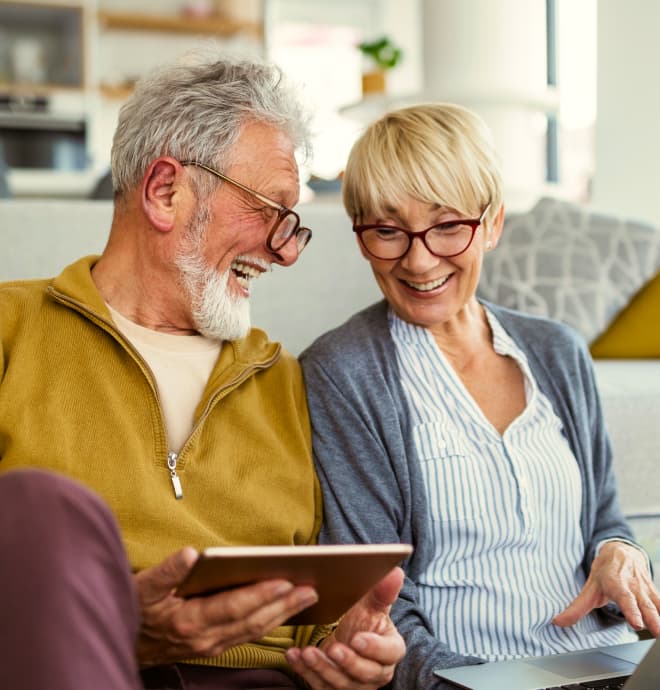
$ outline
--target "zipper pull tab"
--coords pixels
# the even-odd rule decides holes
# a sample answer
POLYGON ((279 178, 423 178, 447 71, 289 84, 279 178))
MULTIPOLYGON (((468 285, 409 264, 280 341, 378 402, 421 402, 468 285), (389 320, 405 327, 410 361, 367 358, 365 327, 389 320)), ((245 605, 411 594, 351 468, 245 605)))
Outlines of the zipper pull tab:
POLYGON ((170 471, 170 475, 174 491, 175 497, 178 500, 183 497, 181 482, 179 477, 176 472, 176 468, 178 456, 176 452, 168 452, 167 464, 170 471))

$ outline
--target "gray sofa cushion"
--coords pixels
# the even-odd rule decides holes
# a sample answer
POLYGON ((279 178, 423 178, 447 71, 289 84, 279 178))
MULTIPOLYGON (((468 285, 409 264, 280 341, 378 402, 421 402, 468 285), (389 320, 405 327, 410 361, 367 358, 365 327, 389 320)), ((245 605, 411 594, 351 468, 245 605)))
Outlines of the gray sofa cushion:
POLYGON ((499 245, 485 256, 479 294, 490 301, 526 312, 558 319, 574 327, 590 343, 605 330, 611 321, 630 299, 660 269, 660 230, 651 224, 593 212, 586 207, 555 199, 543 198, 527 213, 515 214, 507 218, 499 245))

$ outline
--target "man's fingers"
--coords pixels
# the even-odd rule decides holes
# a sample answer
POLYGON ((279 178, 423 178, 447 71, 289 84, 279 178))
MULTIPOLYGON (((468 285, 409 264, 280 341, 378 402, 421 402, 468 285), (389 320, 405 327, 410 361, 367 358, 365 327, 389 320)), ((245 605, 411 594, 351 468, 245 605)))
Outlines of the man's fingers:
POLYGON ((310 587, 293 587, 290 583, 274 581, 208 597, 196 597, 187 601, 186 605, 199 606, 199 611, 190 616, 190 611, 186 612, 187 623, 180 623, 178 631, 181 636, 190 640, 189 644, 196 645, 194 649, 195 655, 212 656, 222 653, 228 648, 247 642, 254 642, 285 622, 289 618, 317 601, 319 595, 310 587), (258 591, 246 591, 254 589, 258 591))
MULTIPOLYGON (((332 664, 328 658, 323 655, 317 648, 311 649, 292 648, 286 651, 286 657, 293 671, 309 685, 314 690, 326 688, 330 687, 320 675, 320 667, 322 663, 326 670, 326 675, 333 672, 329 670, 328 664, 332 664)), ((341 687, 338 683, 335 687, 341 687)))
MULTIPOLYGON (((350 646, 359 655, 370 659, 382 666, 392 666, 400 661, 403 657, 406 650, 406 646, 402 637, 398 634, 390 636, 384 636, 378 633, 372 632, 360 632, 355 635, 351 641, 350 646)), ((332 658, 332 649, 330 655, 332 658)))
POLYGON ((403 583, 404 575, 403 571, 399 566, 392 570, 373 587, 361 600, 364 605, 371 610, 382 611, 386 611, 395 602, 397 598, 403 583))
POLYGON ((312 605, 318 601, 318 594, 311 586, 294 587, 290 582, 281 580, 271 580, 217 594, 210 597, 194 598, 202 608, 201 616, 208 624, 223 628, 227 631, 237 630, 243 628, 250 634, 260 635, 281 624, 289 618, 312 605))
POLYGON ((162 600, 169 592, 181 583, 196 561, 198 554, 194 548, 187 546, 172 554, 155 566, 141 571, 135 575, 135 581, 143 607, 162 600))
POLYGON ((375 688, 384 686, 391 680, 395 666, 405 655, 405 642, 394 626, 388 615, 390 607, 397 597, 403 582, 403 570, 396 568, 389 573, 356 604, 347 611, 336 630, 318 647, 288 650, 287 657, 293 670, 316 690, 345 687, 375 688))
POLYGON ((162 600, 153 602, 147 606, 142 598, 142 624, 138 647, 138 656, 142 664, 165 663, 192 656, 213 656, 244 642, 255 641, 283 623, 289 618, 319 600, 316 591, 310 587, 295 587, 287 581, 272 580, 204 597, 193 597, 185 599, 172 595, 171 588, 162 600))
POLYGON ((374 661, 355 654, 352 650, 341 644, 335 644, 328 655, 324 653, 317 647, 309 647, 302 649, 292 649, 287 651, 287 658, 293 670, 305 680, 312 688, 363 687, 370 688, 383 687, 392 678, 394 665, 384 666, 374 661))
POLYGON ((317 601, 318 597, 312 587, 296 587, 284 580, 268 581, 206 597, 193 597, 185 599, 175 595, 176 587, 184 580, 198 557, 197 551, 190 547, 185 547, 151 568, 145 569, 134 576, 139 598, 142 622, 137 648, 138 658, 143 665, 176 661, 189 656, 206 656, 218 654, 235 645, 256 640, 295 614, 317 601))

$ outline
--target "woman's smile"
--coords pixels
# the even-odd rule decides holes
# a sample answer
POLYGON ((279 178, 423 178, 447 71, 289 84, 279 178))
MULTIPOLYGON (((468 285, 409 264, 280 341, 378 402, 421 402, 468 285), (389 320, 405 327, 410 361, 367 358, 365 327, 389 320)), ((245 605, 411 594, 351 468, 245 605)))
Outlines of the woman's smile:
POLYGON ((435 291, 439 288, 442 287, 449 281, 453 274, 449 274, 440 278, 428 281, 421 282, 417 281, 412 281, 401 279, 399 281, 418 293, 429 293, 435 291))

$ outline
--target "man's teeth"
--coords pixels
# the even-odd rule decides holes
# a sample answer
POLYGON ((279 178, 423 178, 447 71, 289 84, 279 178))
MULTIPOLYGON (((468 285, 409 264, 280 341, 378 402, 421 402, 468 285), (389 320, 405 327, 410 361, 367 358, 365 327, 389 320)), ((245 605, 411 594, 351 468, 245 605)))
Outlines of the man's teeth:
POLYGON ((241 286, 246 287, 252 278, 257 278, 261 275, 261 271, 248 264, 241 263, 240 261, 232 261, 231 266, 232 270, 236 274, 236 278, 241 286))
POLYGON ((415 283, 408 281, 404 281, 408 286, 416 290, 425 292, 426 291, 430 291, 446 283, 450 276, 444 276, 442 278, 424 283, 415 283))

